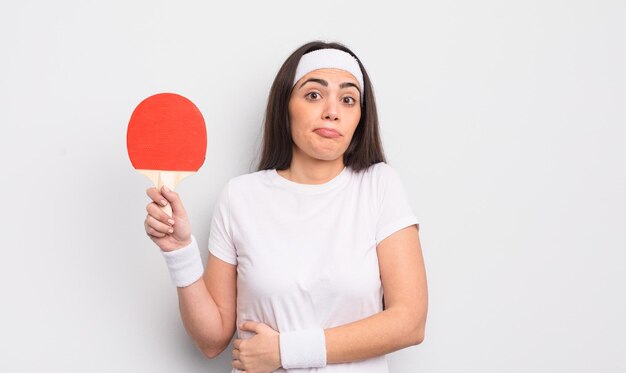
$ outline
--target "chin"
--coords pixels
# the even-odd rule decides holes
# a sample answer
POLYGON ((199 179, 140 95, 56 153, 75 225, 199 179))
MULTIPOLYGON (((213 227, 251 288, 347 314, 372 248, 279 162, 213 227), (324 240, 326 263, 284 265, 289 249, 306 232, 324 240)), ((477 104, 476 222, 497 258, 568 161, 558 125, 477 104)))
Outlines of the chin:
POLYGON ((313 147, 309 147, 305 152, 300 149, 294 148, 294 152, 299 152, 301 156, 308 157, 316 160, 323 161, 335 161, 340 158, 342 158, 344 153, 346 149, 330 148, 313 147))
POLYGON ((343 156, 343 154, 338 154, 334 153, 332 154, 318 154, 313 156, 315 159, 323 161, 335 161, 343 156))

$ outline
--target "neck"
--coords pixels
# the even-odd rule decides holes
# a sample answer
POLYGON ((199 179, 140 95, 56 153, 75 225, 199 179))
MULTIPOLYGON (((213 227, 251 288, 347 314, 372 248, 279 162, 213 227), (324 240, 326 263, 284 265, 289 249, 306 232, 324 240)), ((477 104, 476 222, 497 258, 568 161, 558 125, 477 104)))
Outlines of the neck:
POLYGON ((305 158, 301 157, 294 151, 291 164, 289 169, 277 171, 279 175, 291 181, 302 184, 322 184, 331 180, 341 173, 344 168, 343 156, 340 157, 334 160, 321 160, 308 157, 305 158))

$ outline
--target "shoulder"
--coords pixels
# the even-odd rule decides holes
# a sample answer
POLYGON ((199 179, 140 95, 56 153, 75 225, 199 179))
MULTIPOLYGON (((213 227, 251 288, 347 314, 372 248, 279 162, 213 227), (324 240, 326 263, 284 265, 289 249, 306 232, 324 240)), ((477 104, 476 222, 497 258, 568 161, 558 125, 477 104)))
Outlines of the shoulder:
POLYGON ((395 174, 395 169, 391 166, 388 164, 384 162, 379 162, 369 167, 372 169, 379 175, 395 174))
POLYGON ((397 179, 398 175, 396 171, 393 167, 388 164, 384 162, 379 162, 372 165, 366 169, 362 171, 365 178, 369 178, 370 179, 377 184, 384 183, 391 179, 397 179))
POLYGON ((261 170, 253 172, 232 177, 228 181, 225 187, 231 191, 229 192, 242 192, 248 190, 254 190, 263 184, 267 184, 270 174, 274 170, 261 170))

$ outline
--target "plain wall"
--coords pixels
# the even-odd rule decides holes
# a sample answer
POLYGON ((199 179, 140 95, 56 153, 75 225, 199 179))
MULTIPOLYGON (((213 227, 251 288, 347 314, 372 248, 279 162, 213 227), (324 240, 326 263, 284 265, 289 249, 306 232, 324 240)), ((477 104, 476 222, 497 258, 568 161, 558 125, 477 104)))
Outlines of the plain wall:
POLYGON ((429 313, 424 343, 388 355, 391 372, 622 372, 626 370, 626 273, 626 196, 626 100, 625 3, 621 1, 439 1, 435 2, 291 1, 141 1, 4 1, 0 7, 0 196, 2 200, 0 278, 0 371, 5 372, 228 372, 232 345, 215 360, 205 359, 186 333, 179 318, 177 296, 158 248, 146 236, 143 226, 149 180, 132 169, 126 150, 126 128, 133 109, 144 97, 161 92, 176 92, 193 100, 205 115, 209 148, 203 168, 178 186, 206 261, 209 226, 217 194, 229 178, 253 171, 260 145, 263 112, 271 82, 285 58, 301 44, 316 39, 346 43, 361 58, 372 79, 377 100, 386 155, 404 182, 413 209, 421 222, 420 233, 428 277, 429 313))

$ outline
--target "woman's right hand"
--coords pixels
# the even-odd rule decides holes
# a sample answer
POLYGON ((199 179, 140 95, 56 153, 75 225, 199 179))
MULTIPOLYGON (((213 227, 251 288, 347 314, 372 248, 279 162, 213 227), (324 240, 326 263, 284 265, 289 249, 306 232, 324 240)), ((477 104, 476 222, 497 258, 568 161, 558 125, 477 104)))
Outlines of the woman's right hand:
POLYGON ((167 252, 173 251, 179 249, 188 245, 192 242, 191 237, 191 229, 187 214, 177 193, 164 187, 159 191, 154 187, 147 189, 146 193, 153 200, 145 207, 148 213, 144 223, 145 229, 148 235, 159 247, 162 251, 167 252), (164 206, 169 203, 173 211, 171 219, 160 206, 164 206), (166 201, 164 205, 162 201, 166 201))

